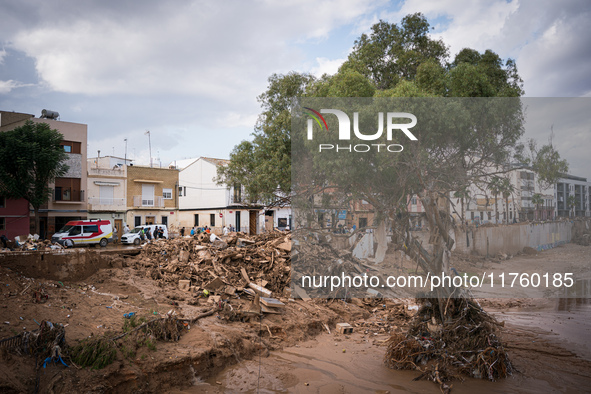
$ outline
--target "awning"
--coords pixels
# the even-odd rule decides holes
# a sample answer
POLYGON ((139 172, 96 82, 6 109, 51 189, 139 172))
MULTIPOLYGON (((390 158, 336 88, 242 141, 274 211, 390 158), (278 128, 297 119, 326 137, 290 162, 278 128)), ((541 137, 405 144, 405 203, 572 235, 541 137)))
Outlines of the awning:
POLYGON ((159 180, 149 180, 139 179, 135 179, 134 182, 147 183, 163 183, 163 181, 159 180))
POLYGON ((95 186, 96 185, 103 186, 120 186, 120 183, 118 182, 99 181, 94 181, 95 186))

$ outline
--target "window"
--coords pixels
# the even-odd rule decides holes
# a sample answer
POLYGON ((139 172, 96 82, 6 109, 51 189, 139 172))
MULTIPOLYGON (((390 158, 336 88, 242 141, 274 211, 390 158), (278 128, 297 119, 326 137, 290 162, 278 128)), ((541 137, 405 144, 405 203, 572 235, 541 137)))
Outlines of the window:
POLYGON ((135 216, 134 219, 134 227, 142 226, 141 225, 141 216, 135 216))
POLYGON ((4 196, 0 196, 0 208, 5 208, 6 206, 6 200, 4 196))
POLYGON ((241 202, 241 186, 240 184, 236 184, 233 188, 233 201, 234 203, 238 203, 241 202))
POLYGON ((359 218, 359 228, 363 228, 367 227, 368 220, 366 219, 368 218, 359 218))
POLYGON ((168 225, 168 217, 166 216, 162 216, 161 219, 161 223, 166 226, 168 225))
POLYGON ((215 214, 210 214, 210 227, 215 227, 215 214))
POLYGON ((62 141, 60 145, 61 145, 66 153, 70 153, 79 154, 81 153, 81 144, 80 142, 72 141, 62 141))
POLYGON ((80 178, 56 178, 55 183, 55 201, 82 201, 81 182, 80 178))
POLYGON ((154 206, 154 185, 150 184, 143 184, 142 187, 142 206, 154 206))
POLYGON ((98 225, 85 225, 87 226, 83 226, 83 232, 86 233, 97 233, 99 232, 98 225))
POLYGON ((173 198, 172 195, 172 189, 168 188, 170 189, 163 189, 163 198, 169 200, 173 198))
POLYGON ((413 196, 411 199, 411 203, 412 205, 416 205, 417 204, 417 200, 416 196, 413 196))
POLYGON ((0 218, 0 230, 6 230, 6 225, 5 218, 1 217, 3 218, 0 218))
POLYGON ((194 226, 199 226, 199 214, 194 214, 194 226))
POLYGON ((186 196, 186 187, 180 186, 178 188, 178 193, 179 197, 186 196))
POLYGON ((110 186, 100 185, 99 188, 99 200, 100 204, 102 204, 109 205, 114 203, 114 186, 110 186))

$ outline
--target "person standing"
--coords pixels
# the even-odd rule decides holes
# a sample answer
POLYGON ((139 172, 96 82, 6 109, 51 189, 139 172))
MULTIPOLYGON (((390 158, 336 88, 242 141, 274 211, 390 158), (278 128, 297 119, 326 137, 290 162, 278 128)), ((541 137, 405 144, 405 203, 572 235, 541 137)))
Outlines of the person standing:
POLYGON ((183 237, 184 237, 185 232, 185 228, 183 226, 180 230, 180 236, 183 237))

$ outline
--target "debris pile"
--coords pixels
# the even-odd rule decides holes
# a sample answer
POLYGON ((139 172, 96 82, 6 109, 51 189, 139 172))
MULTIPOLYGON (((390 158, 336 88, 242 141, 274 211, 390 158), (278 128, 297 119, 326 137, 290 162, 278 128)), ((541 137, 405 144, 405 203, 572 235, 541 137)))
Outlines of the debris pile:
POLYGON ((10 240, 4 236, 0 237, 0 252, 21 251, 38 251, 65 249, 64 247, 58 243, 53 243, 49 240, 41 240, 37 234, 33 235, 29 234, 28 236, 17 236, 14 240, 10 240))
POLYGON ((220 237, 203 234, 190 238, 186 237, 169 240, 161 240, 144 245, 142 252, 136 259, 136 268, 146 270, 146 274, 158 282, 178 285, 179 289, 196 294, 202 293, 203 291, 231 296, 236 292, 250 289, 252 296, 257 293, 264 297, 270 297, 274 294, 281 295, 290 284, 291 265, 291 234, 277 231, 250 237, 237 233, 233 233, 226 237, 220 237))
POLYGON ((385 361, 388 366, 394 369, 415 369, 423 372, 416 380, 425 379, 439 383, 442 392, 448 392, 451 388, 448 382, 455 379, 460 379, 462 375, 494 381, 512 374, 513 369, 505 349, 496 335, 497 328, 504 325, 484 311, 476 301, 463 297, 445 299, 445 305, 439 305, 438 298, 433 298, 418 300, 422 305, 411 324, 406 334, 395 333, 389 340, 385 361), (440 317, 445 310, 446 321, 442 323, 440 317))

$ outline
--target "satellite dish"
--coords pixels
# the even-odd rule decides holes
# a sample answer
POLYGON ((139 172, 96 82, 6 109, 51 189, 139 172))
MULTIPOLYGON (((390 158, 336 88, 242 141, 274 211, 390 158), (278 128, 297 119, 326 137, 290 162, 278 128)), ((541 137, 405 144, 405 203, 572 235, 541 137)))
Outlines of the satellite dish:
POLYGON ((58 118, 59 117, 59 113, 57 111, 53 111, 45 109, 42 110, 41 118, 52 119, 54 120, 58 118))

